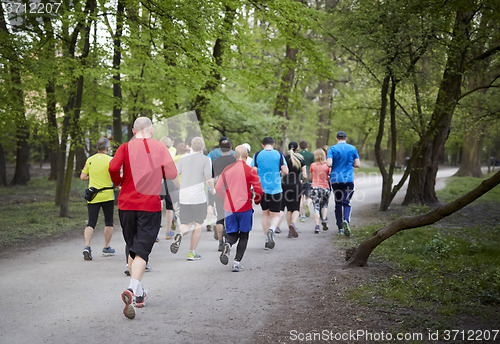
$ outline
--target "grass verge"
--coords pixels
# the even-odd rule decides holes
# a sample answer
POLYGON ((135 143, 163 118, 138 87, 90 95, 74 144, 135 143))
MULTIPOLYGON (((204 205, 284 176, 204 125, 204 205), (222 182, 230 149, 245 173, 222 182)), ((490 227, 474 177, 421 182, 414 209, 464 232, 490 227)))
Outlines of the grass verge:
POLYGON ((56 237, 77 230, 83 230, 87 220, 87 211, 86 202, 83 198, 83 192, 88 183, 77 179, 73 179, 69 202, 69 218, 59 218, 59 208, 54 203, 56 186, 54 181, 49 181, 47 177, 33 178, 27 186, 17 186, 5 188, 0 188, 0 247, 12 247, 27 244, 32 244, 51 237, 56 237))
MULTIPOLYGON (((455 219, 445 219, 431 226, 412 229, 398 233, 379 246, 370 257, 370 262, 377 264, 388 263, 392 266, 391 273, 374 282, 363 285, 351 291, 348 297, 361 303, 386 308, 389 315, 405 329, 447 329, 468 326, 472 328, 486 324, 495 325, 499 320, 498 306, 500 305, 500 223, 499 219, 500 199, 500 186, 467 207, 472 216, 457 214, 455 219), (482 221, 474 219, 480 210, 482 221)), ((482 179, 453 177, 449 180, 446 188, 438 193, 439 200, 448 202, 462 195, 479 184, 482 179)), ((427 211, 427 207, 409 207, 387 214, 387 222, 402 215, 411 215, 427 211)), ((358 243, 385 224, 372 225, 357 229, 355 238, 358 243)))

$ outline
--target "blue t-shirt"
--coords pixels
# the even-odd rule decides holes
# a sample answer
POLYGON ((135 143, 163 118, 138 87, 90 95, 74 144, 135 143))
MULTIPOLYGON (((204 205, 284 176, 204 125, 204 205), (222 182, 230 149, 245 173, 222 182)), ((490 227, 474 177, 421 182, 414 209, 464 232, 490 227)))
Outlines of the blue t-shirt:
POLYGON ((355 159, 359 159, 358 153, 356 148, 352 145, 342 142, 330 147, 327 154, 327 159, 330 158, 332 159, 332 166, 330 176, 330 183, 345 183, 354 181, 353 167, 353 163, 355 159))
POLYGON ((282 165, 287 165, 284 155, 280 152, 276 150, 267 150, 263 149, 255 154, 251 166, 257 167, 262 188, 264 193, 269 194, 277 194, 282 192, 281 176, 280 173, 282 165))

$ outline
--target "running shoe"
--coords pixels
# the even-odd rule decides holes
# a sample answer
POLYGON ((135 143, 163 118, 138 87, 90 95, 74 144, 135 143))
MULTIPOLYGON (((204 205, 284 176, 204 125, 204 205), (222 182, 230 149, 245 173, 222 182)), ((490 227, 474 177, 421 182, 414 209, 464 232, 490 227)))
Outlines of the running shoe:
POLYGON ((275 233, 278 234, 280 234, 281 233, 281 229, 278 227, 276 227, 275 233))
POLYGON ((192 251, 188 252, 187 259, 188 261, 192 261, 199 260, 201 259, 201 255, 200 255, 195 252, 190 252, 192 251))
POLYGON ((239 272, 243 270, 243 266, 240 263, 240 262, 235 261, 232 267, 232 272, 239 272))
POLYGON ((270 249, 273 249, 275 246, 274 235, 274 231, 275 230, 269 229, 267 233, 267 239, 268 239, 266 243, 266 247, 270 249))
POLYGON ((220 256, 220 261, 223 265, 227 265, 229 260, 230 248, 231 247, 229 243, 225 243, 223 249, 223 250, 220 256))
POLYGON ((349 223, 345 220, 343 222, 343 228, 345 236, 349 237, 351 234, 349 223))
POLYGON ((92 260, 91 247, 87 246, 85 246, 83 252, 84 260, 92 260))
POLYGON ((130 276, 130 273, 128 264, 127 264, 125 269, 124 272, 125 275, 130 276))
POLYGON ((111 256, 115 254, 115 250, 109 246, 104 248, 103 247, 102 255, 105 256, 111 256))
POLYGON ((304 205, 305 211, 305 215, 306 217, 310 217, 310 211, 307 205, 304 205))
POLYGON ((296 230, 296 228, 294 224, 290 224, 292 225, 289 225, 289 231, 288 238, 297 238, 299 236, 296 230))
POLYGON ((225 244, 223 243, 219 243, 218 250, 218 252, 222 252, 224 250, 224 246, 225 244))
POLYGON ((316 225, 314 231, 315 234, 319 234, 320 232, 319 225, 316 225))
POLYGON ((142 296, 136 296, 135 305, 136 308, 143 308, 145 305, 145 300, 147 296, 147 292, 144 288, 142 296))
POLYGON ((182 235, 179 233, 175 235, 173 242, 170 247, 171 252, 174 254, 175 254, 178 252, 182 238, 182 235))
POLYGON ((212 230, 212 225, 211 224, 207 224, 206 227, 207 232, 211 232, 212 230))
POLYGON ((125 290, 121 295, 122 299, 125 304, 125 306, 123 312, 126 317, 130 319, 134 319, 135 317, 135 304, 134 295, 132 289, 128 288, 130 289, 125 290))
POLYGON ((327 231, 328 229, 327 222, 326 221, 322 221, 323 231, 327 231))
POLYGON ((145 272, 150 272, 151 270, 151 268, 148 262, 145 269, 145 272))
POLYGON ((306 219, 305 216, 300 216, 300 222, 305 222, 306 219))
POLYGON ((338 233, 336 234, 340 235, 344 235, 344 230, 342 229, 338 229, 338 233))
POLYGON ((175 236, 175 232, 176 231, 172 230, 168 232, 167 232, 165 236, 166 241, 167 240, 171 240, 170 239, 175 236))

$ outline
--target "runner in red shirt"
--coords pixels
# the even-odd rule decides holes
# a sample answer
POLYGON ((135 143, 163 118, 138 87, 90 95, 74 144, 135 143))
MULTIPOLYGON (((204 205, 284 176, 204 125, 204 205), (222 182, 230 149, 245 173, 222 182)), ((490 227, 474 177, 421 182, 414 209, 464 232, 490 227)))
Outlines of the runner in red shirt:
POLYGON ((177 170, 168 150, 164 144, 151 138, 153 131, 152 121, 146 117, 138 117, 134 123, 133 132, 135 139, 123 144, 118 148, 114 157, 111 161, 109 167, 110 176, 114 184, 121 187, 118 199, 119 216, 124 238, 129 251, 128 262, 131 277, 128 289, 122 293, 122 299, 125 304, 124 315, 131 320, 135 317, 135 307, 143 308, 146 295, 141 282, 149 256, 158 234, 161 223, 161 203, 160 196, 162 177, 166 179, 176 178, 177 170), (123 171, 123 176, 119 175, 122 167, 123 171))
POLYGON ((235 148, 234 157, 237 161, 224 169, 219 178, 215 187, 217 193, 224 201, 224 207, 226 230, 226 242, 220 257, 221 264, 227 265, 229 258, 230 248, 238 242, 237 250, 232 269, 233 272, 238 272, 243 268, 240 264, 247 246, 249 234, 252 228, 253 220, 252 195, 251 190, 252 185, 255 193, 254 200, 255 204, 259 204, 262 197, 263 192, 257 172, 245 163, 248 156, 248 151, 245 146, 241 145, 235 148))

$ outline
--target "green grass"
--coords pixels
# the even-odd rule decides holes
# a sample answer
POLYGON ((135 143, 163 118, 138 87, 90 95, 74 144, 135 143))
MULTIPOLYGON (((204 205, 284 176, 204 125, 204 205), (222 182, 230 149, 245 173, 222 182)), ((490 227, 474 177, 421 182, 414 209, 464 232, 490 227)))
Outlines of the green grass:
MULTIPOLYGON (((498 319, 497 310, 500 304, 500 226, 498 220, 465 227, 438 222, 432 226, 412 229, 398 233, 377 247, 370 258, 371 263, 390 263, 393 273, 375 282, 363 285, 349 293, 349 297, 365 304, 377 303, 377 307, 400 308, 410 310, 404 320, 407 327, 450 328, 457 321, 457 315, 476 318, 486 322, 498 319)), ((440 199, 448 202, 462 195, 479 184, 482 180, 471 178, 451 178, 447 184, 446 189, 439 192, 440 199)), ((500 186, 483 197, 489 207, 494 210, 500 208, 500 186)), ((359 242, 384 225, 374 224, 357 230, 355 239, 359 242)), ((406 216, 427 212, 429 207, 414 206, 404 209, 406 216)), ((402 214, 387 214, 387 223, 402 214)), ((485 206, 479 208, 484 212, 485 206)))
MULTIPOLYGON (((445 189, 437 191, 437 195, 441 202, 446 203, 452 201, 457 198, 464 195, 469 191, 476 187, 482 182, 483 178, 462 177, 452 177, 447 180, 445 189)), ((479 198, 476 202, 500 202, 500 186, 497 186, 479 198)), ((484 179, 492 176, 494 172, 484 177, 484 179)))
POLYGON ((54 203, 56 186, 54 181, 48 181, 47 176, 31 180, 28 186, 19 186, 4 188, 0 188, 0 229, 0 247, 10 247, 27 243, 35 243, 40 240, 78 230, 83 230, 87 220, 87 210, 86 203, 83 197, 83 192, 88 183, 77 179, 73 179, 69 203, 69 218, 59 218, 59 208, 54 203))

